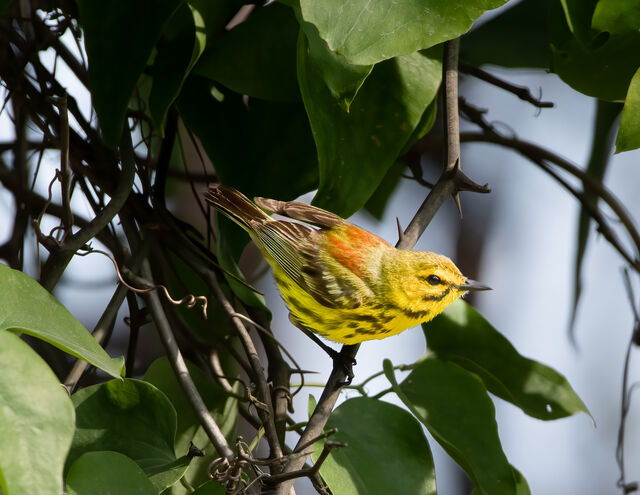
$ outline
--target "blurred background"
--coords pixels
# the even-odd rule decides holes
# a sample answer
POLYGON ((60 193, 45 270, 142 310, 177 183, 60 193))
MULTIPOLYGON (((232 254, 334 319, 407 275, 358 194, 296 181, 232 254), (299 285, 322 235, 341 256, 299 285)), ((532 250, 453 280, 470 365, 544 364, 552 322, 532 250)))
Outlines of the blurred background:
MULTIPOLYGON (((462 166, 466 173, 479 184, 487 182, 493 191, 490 195, 462 194, 462 220, 451 200, 442 207, 415 248, 433 251, 452 257, 465 274, 494 288, 493 292, 481 292, 471 303, 527 357, 549 364, 565 376, 591 411, 595 424, 585 414, 545 423, 532 418, 499 399, 494 399, 501 439, 507 457, 527 478, 533 494, 599 494, 619 492, 615 485, 619 475, 615 454, 620 417, 624 356, 634 322, 621 271, 624 263, 608 244, 592 234, 583 266, 583 292, 575 323, 576 346, 569 341, 568 328, 573 298, 573 284, 579 204, 549 177, 518 154, 487 144, 462 144, 462 166)), ((531 88, 534 94, 540 88, 544 100, 554 101, 555 108, 540 110, 493 86, 465 77, 460 91, 471 104, 488 109, 487 119, 497 124, 502 131, 541 144, 583 167, 590 150, 595 101, 569 88, 555 75, 541 72, 489 68, 491 72, 514 83, 531 88)), ((55 295, 91 330, 117 284, 111 263, 100 256, 75 257, 69 271, 55 295)), ((246 249, 243 265, 264 276, 250 281, 265 294, 268 307, 273 311, 273 332, 305 367, 318 372, 307 380, 323 384, 332 366, 326 355, 288 321, 287 312, 270 275, 254 249, 246 249)), ((380 370, 384 357, 396 364, 413 362, 425 352, 423 333, 418 327, 386 340, 365 343, 359 352, 354 384, 380 370)), ((392 196, 380 222, 364 211, 353 216, 350 220, 394 243, 397 239, 396 216, 405 228, 429 190, 405 177, 392 196)), ((640 151, 614 155, 604 181, 638 220, 640 213, 640 151)), ((457 495, 471 491, 460 471, 432 440, 440 495, 457 495)), ((628 480, 640 480, 640 404, 632 401, 627 427, 625 456, 628 480)), ((0 244, 9 236, 14 205, 0 187, 0 244)), ((187 186, 175 194, 171 204, 178 217, 189 221, 192 200, 187 186)), ((319 396, 321 389, 310 385, 294 398, 295 419, 306 420, 308 394, 319 396)), ((108 349, 112 357, 126 352, 126 331, 122 323, 123 313, 108 349)), ((161 352, 152 328, 148 325, 141 331, 149 362, 161 352)), ((423 162, 425 179, 436 181, 442 164, 428 156, 423 162)), ((0 118, 0 139, 11 139, 12 126, 4 112, 0 118)), ((39 177, 49 177, 58 164, 58 156, 46 154, 42 166, 52 169, 39 177)), ((632 350, 630 384, 639 378, 637 351, 632 350)), ((369 383, 370 393, 388 387, 384 376, 369 383)), ((296 486, 299 494, 315 492, 302 481, 296 486)), ((79 202, 74 208, 89 215, 89 207, 79 202)), ((38 183, 35 190, 46 196, 47 184, 38 183)), ((82 96, 84 89, 80 87, 69 90, 82 96)), ((358 395, 346 389, 342 398, 358 395)), ((84 93, 84 106, 89 104, 88 94, 84 93)), ((636 286, 636 299, 640 299, 640 288, 636 286)), ((311 201, 312 192, 301 199, 311 201)))

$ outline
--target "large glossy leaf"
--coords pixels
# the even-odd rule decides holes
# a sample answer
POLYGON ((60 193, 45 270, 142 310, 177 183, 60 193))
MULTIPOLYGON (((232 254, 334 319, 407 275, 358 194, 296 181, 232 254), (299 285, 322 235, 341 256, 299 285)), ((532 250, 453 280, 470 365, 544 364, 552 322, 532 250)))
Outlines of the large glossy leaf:
POLYGON ((289 103, 266 101, 252 98, 245 104, 241 95, 229 92, 223 94, 223 101, 219 101, 211 94, 212 82, 200 77, 189 77, 178 103, 182 118, 186 124, 200 139, 215 168, 221 182, 236 187, 249 197, 260 196, 289 200, 316 188, 318 178, 316 151, 306 114, 301 102, 289 103))
POLYGON ((518 493, 516 479, 503 451, 499 440, 494 407, 481 380, 476 376, 453 363, 443 361, 437 358, 429 357, 420 362, 400 385, 396 383, 392 365, 387 359, 384 363, 385 374, 391 382, 393 389, 417 419, 421 421, 452 458, 466 471, 480 493, 487 495, 513 495, 518 493))
POLYGON ((89 66, 89 86, 105 143, 113 148, 118 143, 123 127, 127 106, 136 83, 143 71, 153 48, 160 36, 165 23, 181 3, 181 0, 141 0, 133 2, 126 0, 109 0, 98 2, 91 0, 76 0, 79 10, 79 19, 83 30, 89 66))
MULTIPOLYGON (((346 401, 333 411, 325 428, 337 428, 338 432, 330 437, 331 441, 347 443, 346 447, 334 449, 320 468, 320 472, 334 495, 366 495, 376 493, 400 493, 404 495, 417 494, 423 495, 436 494, 435 473, 430 448, 419 424, 410 414, 397 406, 374 399, 361 397, 346 401)), ((322 451, 325 441, 316 443, 313 458, 315 462, 322 451)))
POLYGON ((620 101, 625 98, 630 81, 640 65, 637 55, 640 51, 640 17, 636 2, 628 0, 600 0, 596 6, 591 23, 593 34, 591 40, 586 44, 573 36, 567 38, 554 40, 552 70, 575 89, 585 94, 609 101, 620 101))
POLYGON ((540 419, 549 420, 565 417, 580 412, 589 413, 586 407, 563 376, 551 368, 533 360, 521 356, 507 339, 503 336, 473 308, 464 301, 458 300, 450 306, 439 316, 431 322, 423 325, 429 349, 441 360, 450 361, 474 373, 480 377, 489 391, 519 407, 527 414, 540 419))
POLYGON ((298 23, 291 8, 275 3, 257 9, 245 20, 208 47, 194 70, 197 74, 211 78, 238 93, 260 98, 281 101, 294 101, 300 98, 296 75, 296 44, 299 28, 298 23))
POLYGON ((133 460, 122 454, 110 451, 87 452, 74 462, 70 469, 66 479, 67 495, 157 495, 158 492, 142 470, 133 460))
MULTIPOLYGON (((587 166, 587 173, 599 181, 603 179, 610 160, 614 134, 613 127, 622 108, 621 104, 598 100, 594 123, 594 127, 589 160, 587 166)), ((570 338, 574 339, 574 324, 582 289, 581 276, 582 264, 590 232, 590 226, 591 218, 581 204, 578 225, 574 280, 574 297, 569 329, 570 338)), ((586 200, 595 205, 597 201, 597 195, 590 189, 584 187, 584 195, 586 200)))
POLYGON ((321 77, 332 96, 344 110, 348 112, 352 102, 362 85, 373 69, 373 65, 357 65, 349 63, 344 56, 331 50, 319 34, 316 26, 303 20, 299 7, 295 11, 303 31, 308 41, 308 55, 311 60, 312 65, 316 67, 321 77))
POLYGON ((68 310, 32 278, 22 272, 10 268, 0 262, 0 331, 8 330, 27 334, 45 341, 64 351, 89 363, 115 377, 119 377, 124 371, 124 358, 111 359, 79 321, 75 319, 68 310))
POLYGON ((18 337, 8 332, 0 331, 0 493, 39 495, 62 493, 63 487, 62 471, 74 432, 74 413, 71 401, 57 378, 40 356, 18 337))
POLYGON ((149 110, 154 121, 158 127, 163 128, 169 107, 178 95, 186 77, 206 48, 207 35, 223 29, 237 5, 231 0, 220 0, 213 2, 205 0, 190 0, 181 4, 169 20, 166 26, 151 69, 152 83, 149 99, 149 110))
POLYGON ((76 431, 68 460, 69 465, 85 452, 108 450, 121 453, 133 459, 151 479, 158 490, 163 490, 181 478, 187 467, 187 461, 184 457, 176 459, 174 448, 176 429, 176 413, 171 403, 164 394, 151 384, 137 380, 127 379, 122 381, 116 380, 79 390, 72 397, 76 410, 76 431))
POLYGON ((349 63, 360 65, 369 65, 398 56, 410 54, 418 50, 434 46, 442 42, 459 36, 467 31, 478 17, 487 10, 495 8, 503 4, 506 0, 469 0, 454 2, 443 0, 379 0, 375 2, 368 0, 353 0, 346 2, 339 0, 328 0, 321 2, 314 0, 301 0, 300 5, 303 19, 315 25, 321 37, 332 51, 345 57, 349 63))
POLYGON ((461 38, 460 57, 462 61, 477 66, 485 64, 499 65, 506 67, 531 67, 548 68, 551 60, 551 49, 549 44, 548 15, 547 0, 522 0, 461 38))
POLYGON ((441 78, 441 53, 437 50, 416 53, 378 64, 363 84, 347 113, 324 84, 320 70, 309 56, 307 38, 302 34, 299 39, 298 60, 298 76, 301 90, 318 151, 320 182, 314 204, 343 216, 349 216, 364 205, 392 165, 420 122, 427 106, 434 100, 441 78))
POLYGON ((632 150, 640 147, 640 68, 635 74, 629 86, 621 116, 620 127, 616 140, 616 152, 620 152, 632 150))

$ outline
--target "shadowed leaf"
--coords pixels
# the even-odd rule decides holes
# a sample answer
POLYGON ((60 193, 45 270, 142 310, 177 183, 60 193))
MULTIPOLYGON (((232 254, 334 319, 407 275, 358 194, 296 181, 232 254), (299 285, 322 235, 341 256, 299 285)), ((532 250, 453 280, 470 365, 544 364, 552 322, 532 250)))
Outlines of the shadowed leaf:
POLYGON ((98 2, 91 0, 76 0, 79 8, 79 19, 83 30, 89 66, 89 86, 105 143, 114 148, 119 140, 122 132, 127 107, 137 80, 141 75, 166 22, 181 3, 179 0, 141 0, 133 2, 126 0, 109 0, 98 2))
MULTIPOLYGON (((590 155, 587 167, 587 173, 599 181, 603 180, 610 159, 613 142, 613 127, 621 110, 621 104, 598 100, 597 104, 590 155)), ((574 278, 574 294, 573 305, 570 318, 569 331, 570 337, 575 344, 575 320, 582 289, 581 274, 583 261, 590 232, 590 217, 582 205, 579 216, 574 278)), ((596 206, 597 197, 589 188, 584 188, 585 200, 596 206)))

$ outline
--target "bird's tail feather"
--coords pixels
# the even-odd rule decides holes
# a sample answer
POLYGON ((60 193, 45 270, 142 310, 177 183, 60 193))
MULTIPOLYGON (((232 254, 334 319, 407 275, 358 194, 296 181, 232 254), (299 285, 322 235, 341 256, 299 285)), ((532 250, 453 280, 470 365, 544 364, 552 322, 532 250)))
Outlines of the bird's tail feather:
POLYGON ((253 231, 252 223, 257 222, 263 223, 271 220, 269 216, 248 198, 234 188, 224 186, 217 184, 210 187, 207 193, 205 193, 205 199, 228 217, 249 232, 253 231))

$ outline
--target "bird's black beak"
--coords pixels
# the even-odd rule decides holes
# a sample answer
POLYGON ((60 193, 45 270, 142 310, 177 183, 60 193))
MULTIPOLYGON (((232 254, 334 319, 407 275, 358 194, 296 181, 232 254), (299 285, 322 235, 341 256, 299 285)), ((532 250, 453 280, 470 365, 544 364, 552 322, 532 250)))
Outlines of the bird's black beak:
POLYGON ((484 285, 474 280, 468 279, 467 278, 465 283, 458 286, 459 290, 472 291, 492 290, 492 288, 484 285))

